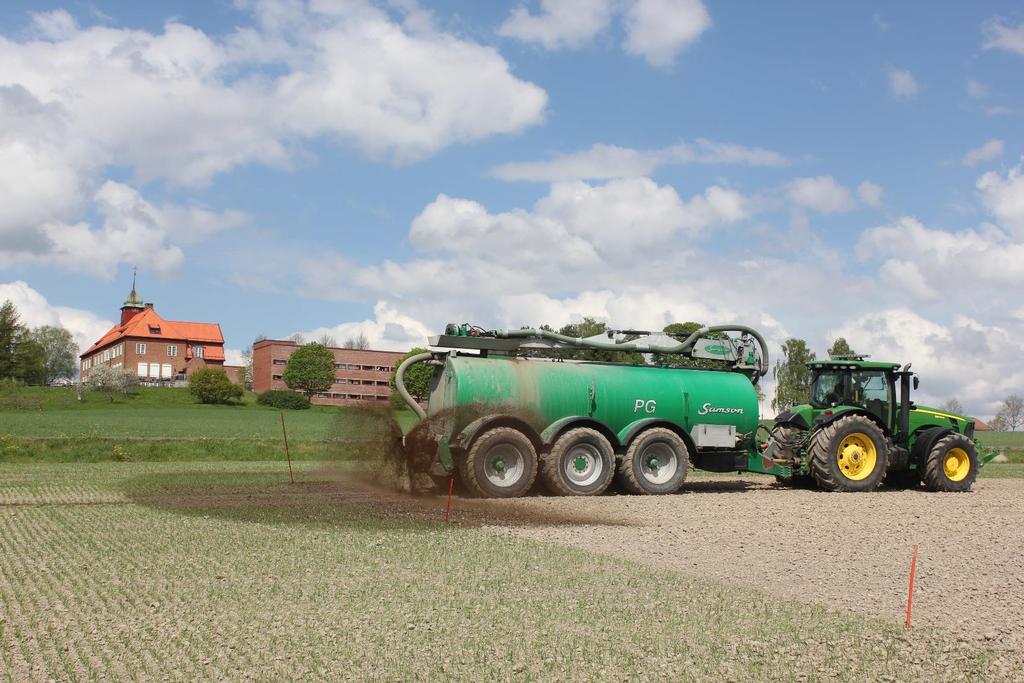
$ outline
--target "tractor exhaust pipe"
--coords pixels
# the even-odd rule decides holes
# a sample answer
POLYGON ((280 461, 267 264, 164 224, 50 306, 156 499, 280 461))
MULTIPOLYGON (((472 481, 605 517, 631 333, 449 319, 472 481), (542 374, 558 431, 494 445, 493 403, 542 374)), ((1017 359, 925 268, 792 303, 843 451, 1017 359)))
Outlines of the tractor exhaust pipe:
POLYGON ((910 370, 910 365, 909 363, 904 366, 900 372, 900 399, 899 430, 902 440, 906 440, 909 435, 909 425, 911 382, 912 374, 910 370))

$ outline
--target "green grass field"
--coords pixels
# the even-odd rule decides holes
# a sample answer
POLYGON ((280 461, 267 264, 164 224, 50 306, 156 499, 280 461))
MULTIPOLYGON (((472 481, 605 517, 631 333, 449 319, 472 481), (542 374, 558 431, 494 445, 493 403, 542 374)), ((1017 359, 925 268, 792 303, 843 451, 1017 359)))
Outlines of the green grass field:
POLYGON ((440 523, 440 508, 428 518, 352 504, 338 497, 313 463, 297 466, 302 485, 288 486, 281 463, 135 463, 0 465, 0 668, 10 680, 212 679, 561 680, 1008 680, 1019 674, 978 642, 951 643, 947 635, 920 628, 905 633, 897 621, 882 621, 566 548, 440 523))
MULTIPOLYGON (((250 393, 240 405, 201 405, 183 388, 139 388, 128 397, 118 396, 112 401, 107 395, 92 393, 79 402, 73 388, 32 388, 19 389, 16 395, 0 395, 0 461, 23 461, 184 460, 262 460, 284 456, 280 412, 257 404, 250 393)), ((318 405, 306 410, 283 410, 294 459, 321 459, 332 457, 327 440, 358 437, 360 411, 318 405), (354 416, 346 424, 345 415, 354 416)), ((415 423, 415 416, 407 410, 394 413, 400 427, 407 430, 415 423)))

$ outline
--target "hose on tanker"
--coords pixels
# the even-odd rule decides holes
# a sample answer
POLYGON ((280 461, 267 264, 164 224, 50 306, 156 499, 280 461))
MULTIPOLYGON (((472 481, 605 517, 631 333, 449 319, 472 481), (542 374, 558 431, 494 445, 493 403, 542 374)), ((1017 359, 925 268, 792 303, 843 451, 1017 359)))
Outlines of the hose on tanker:
POLYGON ((710 333, 719 332, 737 332, 748 334, 756 340, 760 348, 759 366, 753 378, 754 383, 762 376, 767 374, 769 366, 768 346, 761 334, 752 328, 741 325, 717 325, 700 328, 684 340, 676 344, 663 345, 647 341, 607 342, 590 338, 572 337, 545 330, 534 329, 500 330, 496 331, 496 336, 500 338, 540 337, 567 344, 610 351, 636 351, 644 353, 660 352, 665 353, 682 353, 691 350, 698 339, 710 333))
POLYGON ((395 381, 396 389, 403 400, 409 407, 421 420, 426 418, 426 412, 408 391, 404 383, 404 374, 406 369, 417 363, 427 361, 433 358, 433 354, 429 352, 425 352, 410 357, 401 363, 396 370, 395 381))

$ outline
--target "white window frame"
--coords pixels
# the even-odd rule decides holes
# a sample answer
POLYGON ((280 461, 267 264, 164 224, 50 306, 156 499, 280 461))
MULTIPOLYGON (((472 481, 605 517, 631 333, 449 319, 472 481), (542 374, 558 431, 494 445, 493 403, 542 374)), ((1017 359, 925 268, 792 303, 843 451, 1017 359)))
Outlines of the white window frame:
POLYGON ((147 347, 146 343, 136 343, 136 355, 145 355, 146 353, 147 347))
POLYGON ((177 357, 177 345, 167 345, 167 357, 177 357))
POLYGON ((139 362, 137 366, 137 373, 138 377, 143 378, 147 378, 149 370, 149 364, 145 362, 139 362))
POLYGON ((204 346, 193 346, 193 356, 197 358, 204 358, 204 346))

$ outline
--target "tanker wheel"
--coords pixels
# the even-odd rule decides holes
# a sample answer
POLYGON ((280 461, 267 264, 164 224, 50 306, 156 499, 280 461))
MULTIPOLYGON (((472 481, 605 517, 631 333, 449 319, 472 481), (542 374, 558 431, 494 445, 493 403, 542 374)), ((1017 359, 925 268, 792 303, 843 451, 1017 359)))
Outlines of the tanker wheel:
POLYGON ((888 463, 887 440, 879 427, 866 417, 859 415, 850 415, 839 418, 812 434, 808 455, 811 471, 819 486, 824 490, 833 491, 866 492, 875 490, 884 480, 888 463))
POLYGON ((641 433, 631 442, 619 466, 618 472, 621 485, 626 491, 636 494, 670 494, 678 491, 686 477, 689 458, 689 452, 686 444, 681 437, 671 430, 663 428, 652 428, 641 433))
POLYGON ((475 496, 490 498, 508 498, 521 496, 528 492, 536 478, 538 470, 537 454, 533 444, 529 438, 519 430, 509 427, 497 427, 486 431, 476 439, 467 454, 459 463, 460 479, 475 496))
POLYGON ((613 448, 606 437, 596 430, 588 428, 576 428, 566 432, 557 439, 548 453, 541 456, 540 475, 547 488, 553 493, 559 495, 598 495, 605 491, 611 483, 614 473, 615 456, 613 448))
POLYGON ((927 489, 932 491, 955 492, 966 492, 971 488, 977 476, 979 465, 976 448, 972 440, 961 434, 951 434, 940 439, 932 448, 924 464, 921 478, 927 489))

